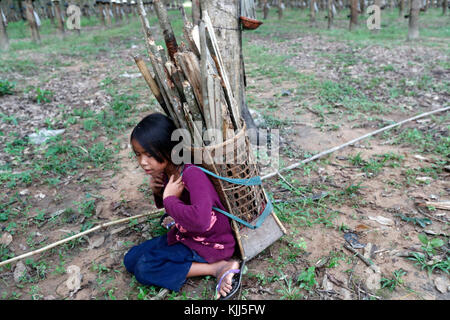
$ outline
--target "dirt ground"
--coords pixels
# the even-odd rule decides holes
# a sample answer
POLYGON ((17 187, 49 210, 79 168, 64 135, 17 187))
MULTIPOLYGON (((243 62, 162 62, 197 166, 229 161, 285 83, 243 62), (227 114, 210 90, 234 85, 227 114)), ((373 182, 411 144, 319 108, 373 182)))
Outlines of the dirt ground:
MULTIPOLYGON (((322 193, 323 199, 308 202, 296 201, 291 207, 288 202, 298 197, 278 176, 264 181, 264 187, 272 196, 281 220, 288 231, 286 235, 248 263, 239 298, 248 300, 285 299, 379 299, 448 300, 450 296, 448 272, 448 210, 417 205, 426 201, 450 201, 450 175, 447 156, 434 151, 419 152, 416 144, 396 138, 408 128, 424 134, 434 134, 434 142, 449 137, 450 118, 445 113, 411 122, 398 129, 359 142, 312 163, 305 168, 283 173, 284 177, 306 197, 322 193), (430 274, 407 257, 409 252, 424 252, 418 236, 426 231, 427 237, 441 239, 443 243, 435 257, 447 263, 447 273, 435 268, 430 274), (365 248, 355 250, 375 264, 372 268, 344 247, 346 234, 353 234, 365 248), (386 154, 394 155, 378 171, 362 170, 370 160, 386 154), (309 290, 300 286, 299 275, 312 266, 315 282, 309 290), (405 271, 394 289, 381 288, 381 279, 392 279, 396 270, 405 271), (425 228, 399 217, 429 219, 425 228)), ((430 83, 449 83, 450 71, 435 62, 449 60, 440 48, 406 44, 389 48, 379 45, 356 47, 346 42, 332 41, 321 35, 293 36, 281 42, 251 34, 247 45, 267 48, 267 54, 287 54, 285 65, 304 75, 310 75, 319 81, 339 81, 354 79, 353 88, 381 104, 380 112, 368 112, 356 106, 354 110, 338 102, 330 108, 315 108, 323 91, 285 77, 275 85, 272 79, 253 72, 258 67, 251 61, 246 61, 248 87, 247 94, 253 99, 249 106, 265 116, 266 121, 276 118, 281 124, 281 161, 284 166, 298 162, 310 155, 341 144, 389 124, 417 114, 448 106, 449 93, 441 90, 429 91, 426 83, 416 95, 388 94, 393 84, 416 79, 426 73, 430 83), (382 72, 385 80, 369 86, 382 72), (374 74, 373 66, 391 66, 374 74), (344 66, 349 57, 355 58, 353 64, 344 66), (346 56, 343 60, 331 60, 339 54, 346 56)), ((120 224, 92 233, 61 251, 57 248, 32 257, 35 264, 22 261, 26 276, 15 280, 19 263, 0 269, 0 299, 72 299, 76 300, 105 299, 211 299, 216 281, 210 277, 189 279, 179 294, 139 285, 122 265, 123 256, 131 246, 163 232, 155 219, 144 219, 131 224, 120 224), (45 261, 45 276, 40 276, 40 261, 45 261), (70 279, 81 284, 71 291, 70 279)), ((0 222, 3 234, 11 234, 12 242, 2 245, 17 256, 59 240, 65 235, 79 232, 84 219, 79 212, 64 213, 60 211, 84 199, 87 192, 95 199, 95 222, 101 223, 150 211, 155 209, 144 175, 130 153, 129 128, 116 134, 115 170, 87 167, 54 186, 43 184, 23 186, 4 191, 8 198, 18 192, 30 210, 27 217, 18 216, 16 233, 7 233, 8 222, 0 222), (32 224, 43 210, 47 213, 45 223, 32 224), (49 223, 51 216, 59 220, 63 215, 66 223, 49 223)), ((127 81, 137 87, 143 98, 136 103, 142 110, 134 115, 134 121, 151 111, 145 108, 150 95, 141 77, 127 78, 123 74, 134 75, 138 72, 129 55, 145 46, 136 39, 135 49, 123 48, 112 56, 102 55, 88 64, 80 58, 70 57, 67 66, 29 74, 10 74, 11 79, 21 79, 28 85, 42 84, 42 72, 47 80, 44 88, 56 93, 51 102, 38 105, 26 92, 1 97, 1 113, 21 118, 20 127, 4 120, 0 125, 3 132, 16 132, 21 138, 44 126, 45 119, 60 117, 63 111, 57 106, 62 104, 71 108, 93 108, 97 111, 105 109, 112 99, 102 82, 106 73, 115 82, 127 81), (110 68, 120 60, 120 68, 110 68)), ((79 136, 81 123, 65 128, 64 139, 75 141, 79 136)), ((11 155, 1 152, 0 164, 15 161, 11 155)), ((48 59, 46 54, 32 56, 34 61, 48 59)), ((261 167, 261 175, 273 172, 272 168, 261 167)), ((20 214, 25 205, 18 202, 15 210, 20 214)), ((96 137, 108 146, 112 143, 105 137, 96 137)), ((35 155, 28 157, 23 158, 31 164, 35 155)), ((152 111, 159 110, 155 103, 152 111)))

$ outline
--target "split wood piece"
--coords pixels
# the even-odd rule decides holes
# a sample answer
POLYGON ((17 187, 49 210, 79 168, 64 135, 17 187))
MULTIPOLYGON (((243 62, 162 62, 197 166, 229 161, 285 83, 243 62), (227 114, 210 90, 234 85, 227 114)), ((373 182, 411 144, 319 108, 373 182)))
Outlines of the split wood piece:
POLYGON ((143 217, 150 216, 150 218, 156 218, 161 216, 165 208, 162 208, 146 213, 113 221, 102 224, 72 236, 56 242, 34 251, 26 253, 16 257, 0 262, 0 266, 2 266, 25 258, 48 250, 57 246, 73 240, 77 238, 81 237, 98 230, 106 228, 110 226, 130 221, 131 220, 138 219, 143 217))
MULTIPOLYGON (((194 92, 189 82, 190 81, 185 80, 182 84, 184 95, 185 98, 188 105, 188 107, 192 116, 193 121, 199 121, 201 125, 201 127, 205 127, 203 125, 203 116, 197 103, 194 92)), ((201 129, 200 132, 202 132, 201 129)))
MULTIPOLYGON (((224 86, 224 81, 220 77, 220 75, 217 69, 217 65, 208 48, 206 46, 207 58, 207 64, 211 71, 212 69, 214 74, 218 75, 221 80, 221 84, 223 93, 223 99, 224 105, 228 111, 226 112, 222 112, 222 114, 226 114, 228 117, 224 118, 226 123, 224 125, 228 128, 233 130, 233 132, 227 132, 226 136, 230 138, 234 137, 234 133, 236 130, 236 126, 233 121, 231 115, 231 110, 230 103, 226 96, 224 86)), ((192 33, 193 38, 197 48, 201 53, 200 36, 199 26, 194 26, 192 33)))
POLYGON ((220 144, 224 141, 223 138, 225 136, 223 131, 225 120, 226 120, 222 114, 222 88, 220 79, 217 75, 213 75, 212 78, 213 78, 214 96, 214 104, 215 124, 215 128, 217 133, 216 140, 216 144, 220 144))
POLYGON ((233 93, 231 87, 227 73, 221 55, 220 50, 210 18, 206 10, 203 10, 202 14, 202 18, 205 23, 211 46, 211 54, 213 58, 216 63, 217 70, 219 75, 223 81, 224 89, 226 97, 229 103, 230 109, 230 114, 236 131, 242 127, 239 120, 240 118, 239 109, 233 93))
MULTIPOLYGON (((187 103, 183 103, 183 107, 186 117, 186 121, 189 127, 190 133, 191 131, 191 136, 193 140, 191 140, 193 146, 196 147, 202 147, 203 145, 203 141, 201 133, 201 131, 198 127, 199 122, 194 120, 192 114, 189 109, 189 104, 187 103)), ((196 163, 195 159, 194 158, 194 163, 196 163)))
POLYGON ((181 100, 182 101, 186 101, 184 94, 182 82, 184 81, 184 79, 180 68, 175 65, 172 61, 166 61, 165 66, 166 70, 175 86, 178 91, 178 94, 181 100))
MULTIPOLYGON (((201 19, 199 28, 200 48, 201 55, 200 64, 200 69, 201 89, 203 101, 203 111, 206 128, 206 130, 212 129, 211 109, 210 103, 208 95, 208 81, 209 73, 207 60, 206 43, 205 26, 203 21, 201 19)), ((209 132, 207 131, 206 139, 210 142, 209 132)))
POLYGON ((178 45, 171 25, 168 16, 167 11, 164 4, 159 0, 154 0, 153 3, 163 34, 166 45, 170 59, 175 62, 174 56, 178 49, 178 45))
POLYGON ((182 15, 184 23, 183 32, 184 37, 188 44, 192 52, 199 58, 200 58, 200 53, 196 45, 192 36, 193 25, 192 24, 188 19, 187 17, 183 6, 180 6, 180 8, 182 15))
POLYGON ((171 117, 175 123, 178 128, 179 124, 173 112, 170 100, 167 93, 168 89, 165 83, 166 76, 164 72, 161 67, 161 58, 158 62, 158 57, 160 57, 159 51, 155 44, 152 33, 151 34, 149 22, 146 17, 146 12, 144 8, 142 0, 138 0, 138 13, 141 21, 141 25, 146 39, 146 44, 148 53, 155 77, 155 80, 158 86, 168 112, 167 115, 171 117))
POLYGON ((146 36, 148 52, 153 68, 155 75, 155 79, 163 96, 165 103, 169 112, 168 116, 170 116, 178 128, 186 128, 183 124, 184 114, 178 114, 182 109, 181 99, 179 94, 162 63, 160 52, 154 41, 142 2, 142 0, 139 0, 138 10, 144 32, 146 36))
POLYGON ((175 57, 177 64, 182 70, 185 77, 189 83, 195 95, 196 101, 201 113, 203 113, 204 108, 203 105, 203 98, 201 88, 200 67, 200 63, 197 57, 194 53, 190 52, 176 52, 175 57))
POLYGON ((162 96, 158 86, 155 80, 154 79, 151 75, 149 70, 142 57, 138 56, 133 57, 140 71, 152 92, 155 97, 162 108, 166 114, 170 114, 169 110, 168 110, 163 97, 162 96))
POLYGON ((161 58, 162 65, 165 65, 167 62, 166 54, 165 50, 163 46, 158 45, 157 47, 156 47, 159 53, 159 57, 161 58))

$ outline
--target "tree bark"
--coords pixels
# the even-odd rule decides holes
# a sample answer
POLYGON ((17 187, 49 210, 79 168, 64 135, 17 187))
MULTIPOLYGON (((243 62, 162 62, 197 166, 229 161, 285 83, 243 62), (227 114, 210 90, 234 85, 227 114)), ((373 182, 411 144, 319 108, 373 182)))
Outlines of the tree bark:
POLYGON ((315 5, 315 1, 317 0, 310 0, 310 27, 314 27, 318 26, 316 24, 315 5))
POLYGON ((358 22, 358 0, 351 0, 351 12, 349 30, 351 31, 357 26, 358 22))
POLYGON ((446 15, 448 6, 448 0, 443 0, 442 3, 443 15, 446 15))
POLYGON ((409 19, 409 26, 407 40, 413 40, 419 38, 419 13, 421 6, 421 0, 411 0, 409 19))
POLYGON ((278 19, 281 20, 283 16, 283 4, 282 0, 278 0, 278 19))
POLYGON ((53 4, 55 8, 55 14, 56 22, 58 33, 60 37, 64 37, 65 30, 64 29, 64 24, 62 18, 60 5, 59 1, 54 1, 53 4))
POLYGON ((240 1, 204 0, 201 3, 201 10, 207 10, 214 28, 224 65, 229 78, 230 85, 239 108, 239 112, 246 124, 248 129, 257 129, 254 121, 250 114, 246 101, 245 90, 245 73, 242 49, 242 31, 239 18, 240 14, 240 1))
POLYGON ((267 0, 263 0, 263 18, 264 20, 268 18, 269 12, 268 2, 267 0))
POLYGON ((405 4, 406 6, 405 0, 399 0, 399 18, 403 19, 405 8, 405 4))
POLYGON ((333 0, 328 0, 327 4, 328 14, 328 29, 331 29, 333 25, 333 9, 332 11, 333 0))
POLYGON ((9 47, 9 41, 8 36, 6 30, 6 24, 3 19, 2 11, 0 11, 0 50, 7 50, 9 47))
POLYGON ((40 36, 36 20, 34 14, 34 10, 33 5, 31 0, 26 0, 25 4, 26 10, 26 16, 31 30, 32 40, 35 42, 39 43, 40 41, 40 36))

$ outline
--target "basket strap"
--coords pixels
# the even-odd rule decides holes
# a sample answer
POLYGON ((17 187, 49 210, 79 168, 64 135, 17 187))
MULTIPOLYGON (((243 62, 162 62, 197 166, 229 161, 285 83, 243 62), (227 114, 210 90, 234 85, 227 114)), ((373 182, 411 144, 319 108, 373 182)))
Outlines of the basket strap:
POLYGON ((256 225, 253 225, 238 217, 220 209, 221 208, 213 207, 214 211, 215 210, 242 224, 252 229, 255 229, 261 226, 267 216, 272 212, 273 208, 273 207, 271 202, 269 198, 268 201, 264 210, 260 216, 258 218, 255 224, 256 225))
MULTIPOLYGON (((204 172, 218 179, 226 181, 230 183, 236 184, 249 186, 260 185, 262 184, 262 180, 261 180, 260 176, 252 177, 248 179, 239 179, 224 177, 222 177, 204 168, 197 166, 193 165, 192 167, 196 167, 200 169, 204 172)), ((181 176, 184 172, 184 169, 181 174, 181 176)), ((190 167, 185 170, 192 168, 190 167)))
MULTIPOLYGON (((263 211, 256 221, 255 226, 238 217, 221 209, 216 207, 211 207, 215 210, 242 224, 252 229, 255 229, 261 226, 265 219, 273 210, 273 206, 269 198, 268 201, 263 211)), ((193 167, 196 167, 200 169, 204 172, 212 176, 225 181, 235 184, 251 186, 254 185, 261 185, 262 183, 260 176, 253 177, 249 179, 235 179, 224 177, 219 176, 208 170, 204 168, 197 166, 193 165, 193 167)), ((181 176, 184 172, 184 168, 181 174, 181 176)))

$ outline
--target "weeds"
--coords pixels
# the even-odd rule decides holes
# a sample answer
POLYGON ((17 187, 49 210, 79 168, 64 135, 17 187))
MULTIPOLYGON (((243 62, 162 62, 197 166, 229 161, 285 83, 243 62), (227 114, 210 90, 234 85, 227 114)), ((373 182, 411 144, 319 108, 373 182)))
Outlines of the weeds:
POLYGON ((393 277, 391 278, 381 278, 380 282, 381 286, 381 288, 386 288, 391 292, 395 290, 398 285, 402 285, 404 282, 402 278, 403 276, 407 274, 406 271, 402 270, 403 269, 398 269, 393 272, 393 277))
POLYGON ((14 89, 16 84, 15 82, 11 82, 7 80, 4 80, 0 79, 0 96, 9 95, 15 94, 14 93, 14 89))

